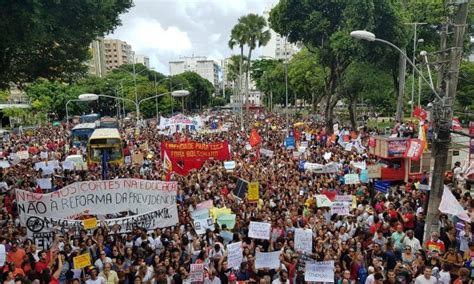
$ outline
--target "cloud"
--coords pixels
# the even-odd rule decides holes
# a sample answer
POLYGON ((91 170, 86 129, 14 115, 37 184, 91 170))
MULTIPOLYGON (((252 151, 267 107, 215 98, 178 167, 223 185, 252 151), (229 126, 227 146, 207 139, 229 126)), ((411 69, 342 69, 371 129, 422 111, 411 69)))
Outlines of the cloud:
MULTIPOLYGON (((231 30, 240 16, 250 13, 262 14, 265 9, 279 0, 151 0, 135 0, 135 6, 128 13, 121 15, 122 25, 108 37, 127 41, 137 53, 149 56, 151 65, 161 72, 168 74, 168 62, 177 59, 181 56, 199 55, 208 57, 218 61, 238 51, 229 49, 227 45, 231 30)), ((254 55, 258 56, 260 51, 256 50, 254 55)))
POLYGON ((187 32, 183 32, 177 26, 170 26, 165 29, 156 19, 142 18, 137 18, 128 23, 126 27, 122 27, 117 30, 115 34, 120 36, 121 39, 131 43, 135 51, 140 52, 140 50, 149 50, 172 51, 177 54, 190 50, 192 49, 192 44, 187 32))

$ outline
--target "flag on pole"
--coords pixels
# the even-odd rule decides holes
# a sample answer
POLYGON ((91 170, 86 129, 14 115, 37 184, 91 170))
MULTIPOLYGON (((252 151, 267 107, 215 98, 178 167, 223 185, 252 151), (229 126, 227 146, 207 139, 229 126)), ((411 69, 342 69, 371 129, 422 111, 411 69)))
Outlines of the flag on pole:
POLYGON ((162 167, 163 165, 163 169, 166 171, 166 175, 165 180, 168 181, 170 180, 172 171, 172 163, 168 156, 166 151, 164 151, 163 162, 162 167))
POLYGON ((413 117, 419 118, 421 120, 426 120, 427 116, 427 112, 422 108, 418 106, 414 109, 413 113, 413 117))
POLYGON ((452 120, 452 129, 455 130, 462 130, 463 128, 459 120, 454 118, 452 120))
POLYGON ((253 128, 250 135, 249 142, 250 146, 254 147, 255 146, 261 143, 262 140, 260 136, 255 128, 253 128))
POLYGON ((447 186, 444 186, 444 188, 441 201, 438 209, 443 213, 453 215, 467 222, 471 222, 471 219, 462 206, 453 194, 448 188, 447 186))

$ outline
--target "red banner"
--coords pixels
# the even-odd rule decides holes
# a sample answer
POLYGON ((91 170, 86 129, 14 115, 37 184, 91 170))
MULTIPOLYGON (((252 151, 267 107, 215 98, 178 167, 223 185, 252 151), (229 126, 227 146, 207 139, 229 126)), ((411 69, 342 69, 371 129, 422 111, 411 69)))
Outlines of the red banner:
POLYGON ((185 142, 179 143, 165 142, 161 143, 161 151, 162 157, 165 157, 165 153, 171 164, 172 171, 180 175, 188 175, 191 170, 200 168, 207 159, 228 160, 230 159, 229 149, 227 141, 217 143, 210 143, 210 144, 194 142, 185 142))
POLYGON ((459 120, 455 118, 453 118, 452 121, 452 129, 455 130, 462 130, 463 128, 459 120))
POLYGON ((423 152, 424 148, 424 142, 419 139, 409 139, 407 143, 407 146, 406 151, 404 155, 407 158, 409 158, 416 161, 420 158, 423 152))

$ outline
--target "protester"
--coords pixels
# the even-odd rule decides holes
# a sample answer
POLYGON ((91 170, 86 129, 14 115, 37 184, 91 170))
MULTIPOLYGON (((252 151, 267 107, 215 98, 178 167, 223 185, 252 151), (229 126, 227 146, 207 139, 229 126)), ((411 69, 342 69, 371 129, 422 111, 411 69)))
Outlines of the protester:
MULTIPOLYGON (((55 168, 51 174, 45 174, 49 169, 35 168, 38 162, 63 160, 72 153, 87 156, 87 150, 70 147, 69 135, 65 126, 37 128, 34 136, 13 133, 3 144, 0 155, 11 167, 0 169, 0 176, 6 185, 0 197, 2 230, 0 236, 1 283, 36 281, 40 283, 244 283, 304 283, 318 271, 332 281, 311 281, 320 282, 381 284, 385 283, 462 283, 473 276, 474 242, 471 225, 457 216, 443 214, 440 230, 424 240, 424 220, 428 195, 414 184, 429 184, 429 173, 416 182, 395 184, 385 193, 375 189, 373 178, 363 178, 368 166, 377 165, 377 158, 368 152, 369 135, 380 133, 378 129, 352 129, 338 125, 338 136, 327 133, 323 122, 310 117, 291 121, 291 131, 284 131, 286 120, 284 116, 263 112, 246 117, 246 131, 241 130, 239 117, 229 112, 206 112, 187 120, 188 126, 169 125, 159 130, 156 122, 151 121, 135 135, 133 122, 124 123, 120 129, 124 142, 125 163, 104 168, 100 163, 86 170, 55 168), (42 232, 34 222, 26 224, 21 221, 16 191, 23 190, 40 194, 57 191, 76 182, 99 181, 105 176, 110 180, 127 179, 158 180, 176 182, 177 223, 172 225, 149 228, 139 226, 109 225, 103 221, 128 216, 131 212, 112 212, 103 216, 88 215, 74 216, 81 219, 98 218, 96 229, 63 228, 59 222, 53 236, 46 245, 31 237, 31 229, 42 232), (235 167, 228 170, 220 159, 194 160, 187 176, 175 173, 191 165, 186 161, 170 161, 175 170, 168 168, 161 148, 165 142, 188 143, 192 141, 203 143, 228 143, 229 155, 226 159, 234 161, 235 167), (77 269, 77 256, 90 256, 90 264, 77 269), (258 182, 258 192, 255 200, 250 200, 250 182, 258 182), (51 189, 38 186, 38 180, 51 177, 51 189), (350 149, 343 148, 350 141, 354 146, 350 149), (26 153, 28 158, 19 158, 18 153, 26 153), (361 179, 354 182, 348 178, 355 176, 361 179), (200 122, 191 128, 193 119, 200 122), (257 231, 252 228, 255 223, 260 226, 257 231), (231 244, 238 244, 236 252, 231 244)), ((463 208, 471 214, 474 203, 464 183, 457 182, 451 190, 463 208)), ((415 124, 398 122, 392 132, 396 137, 416 137, 415 124)), ((456 164, 456 179, 463 173, 456 164)))

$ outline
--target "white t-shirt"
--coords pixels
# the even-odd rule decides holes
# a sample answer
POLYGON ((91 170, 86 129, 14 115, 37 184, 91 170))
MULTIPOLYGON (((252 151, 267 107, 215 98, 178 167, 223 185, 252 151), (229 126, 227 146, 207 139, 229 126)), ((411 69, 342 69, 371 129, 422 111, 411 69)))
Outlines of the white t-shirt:
POLYGON ((435 277, 431 276, 430 275, 430 279, 426 279, 424 275, 422 274, 417 277, 415 281, 415 284, 435 284, 437 283, 437 279, 435 277))
POLYGON ((450 273, 447 271, 441 271, 439 274, 438 284, 449 284, 451 279, 450 277, 450 273))
POLYGON ((272 284, 288 284, 290 283, 288 279, 284 282, 281 281, 280 278, 278 278, 274 280, 273 279, 272 284))
POLYGON ((96 280, 91 280, 93 279, 86 280, 86 284, 105 284, 106 282, 106 280, 102 277, 98 276, 96 280))

